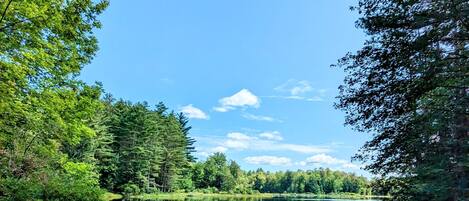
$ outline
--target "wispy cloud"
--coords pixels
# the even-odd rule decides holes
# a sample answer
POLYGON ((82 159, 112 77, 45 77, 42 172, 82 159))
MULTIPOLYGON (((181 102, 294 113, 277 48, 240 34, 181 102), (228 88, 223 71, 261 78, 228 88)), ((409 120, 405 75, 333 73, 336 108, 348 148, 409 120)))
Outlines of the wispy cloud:
POLYGON ((259 121, 276 122, 284 122, 281 120, 277 119, 273 117, 268 116, 256 115, 248 113, 246 113, 241 116, 244 118, 250 120, 259 121))
POLYGON ((299 100, 312 102, 323 101, 325 97, 327 90, 325 89, 319 89, 313 88, 311 83, 306 80, 301 80, 291 79, 273 89, 283 95, 263 96, 269 98, 274 98, 294 100, 299 100))
POLYGON ((263 96, 261 97, 270 98, 286 99, 289 100, 298 100, 312 102, 319 102, 324 101, 323 97, 319 96, 304 97, 302 96, 263 96))
POLYGON ((245 162, 250 164, 259 165, 285 166, 289 166, 293 165, 303 167, 309 166, 320 167, 327 167, 335 169, 348 170, 359 170, 360 166, 352 163, 345 160, 339 159, 323 153, 317 154, 313 156, 309 157, 302 161, 293 162, 290 158, 281 156, 262 155, 258 156, 251 156, 244 158, 245 162))
POLYGON ((286 157, 271 156, 267 156, 266 155, 262 156, 252 156, 244 158, 244 161, 250 164, 259 165, 264 165, 283 166, 288 166, 292 164, 291 159, 286 157))
POLYGON ((207 157, 214 153, 221 152, 219 153, 223 153, 227 151, 228 149, 225 147, 221 146, 217 146, 212 148, 207 148, 205 149, 203 148, 197 151, 196 154, 203 157, 207 157))
POLYGON ((212 108, 216 111, 221 112, 225 112, 236 109, 237 108, 252 107, 257 108, 260 106, 260 98, 255 95, 250 91, 247 89, 243 89, 231 96, 222 98, 219 101, 219 106, 212 108))
POLYGON ((331 165, 340 166, 341 168, 352 169, 360 169, 360 166, 352 163, 346 160, 339 159, 329 155, 322 153, 321 154, 317 154, 307 158, 303 161, 299 162, 299 164, 303 166, 312 165, 320 166, 331 165))
POLYGON ((301 94, 303 94, 312 90, 314 90, 313 89, 309 81, 304 80, 300 80, 300 81, 293 79, 291 79, 286 82, 274 88, 274 90, 282 92, 287 92, 291 94, 293 96, 297 96, 301 94))
POLYGON ((279 141, 283 140, 283 138, 280 133, 281 132, 275 131, 268 131, 266 132, 261 133, 258 135, 262 138, 264 138, 268 140, 274 140, 279 141))
POLYGON ((227 134, 225 138, 217 139, 212 139, 211 143, 215 146, 221 146, 227 148, 227 150, 247 151, 251 150, 256 151, 287 151, 305 154, 309 154, 326 153, 331 151, 329 147, 325 146, 320 146, 300 144, 284 143, 279 141, 283 139, 278 131, 273 131, 269 132, 264 132, 257 135, 258 136, 249 135, 239 132, 232 132, 227 134))
POLYGON ((204 112, 200 109, 195 107, 191 104, 184 106, 180 108, 180 112, 181 112, 187 116, 188 118, 195 119, 203 119, 205 120, 209 119, 209 116, 204 112))

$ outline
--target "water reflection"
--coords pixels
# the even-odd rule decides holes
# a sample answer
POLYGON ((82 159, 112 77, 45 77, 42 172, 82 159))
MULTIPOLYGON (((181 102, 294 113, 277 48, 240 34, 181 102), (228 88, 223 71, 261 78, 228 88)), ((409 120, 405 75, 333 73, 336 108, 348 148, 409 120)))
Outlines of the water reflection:
MULTIPOLYGON (((358 200, 340 199, 329 199, 307 198, 258 198, 248 197, 226 198, 222 198, 206 197, 202 197, 192 198, 188 197, 179 200, 171 199, 146 199, 145 201, 198 201, 202 201, 200 200, 207 201, 300 201, 298 200, 305 201, 309 200, 314 201, 356 201, 358 200)), ((144 201, 143 199, 124 199, 121 201, 144 201)), ((378 200, 373 200, 370 199, 365 201, 380 201, 378 200)))

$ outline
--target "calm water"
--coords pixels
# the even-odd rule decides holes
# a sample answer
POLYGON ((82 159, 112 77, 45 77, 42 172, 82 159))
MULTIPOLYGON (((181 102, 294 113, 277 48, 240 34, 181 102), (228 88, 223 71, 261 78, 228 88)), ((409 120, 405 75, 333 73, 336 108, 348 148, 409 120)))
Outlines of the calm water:
MULTIPOLYGON (((217 198, 186 198, 185 201, 236 201, 360 201, 360 200, 340 199, 325 199, 305 198, 271 198, 273 199, 267 198, 217 198)), ((142 200, 136 199, 133 199, 129 200, 124 200, 127 201, 144 201, 142 200)), ((164 201, 161 199, 155 199, 153 200, 145 200, 148 201, 164 201)), ((370 199, 366 200, 362 200, 365 201, 378 201, 380 200, 375 200, 370 199)), ((166 201, 176 201, 174 200, 163 200, 166 201)))

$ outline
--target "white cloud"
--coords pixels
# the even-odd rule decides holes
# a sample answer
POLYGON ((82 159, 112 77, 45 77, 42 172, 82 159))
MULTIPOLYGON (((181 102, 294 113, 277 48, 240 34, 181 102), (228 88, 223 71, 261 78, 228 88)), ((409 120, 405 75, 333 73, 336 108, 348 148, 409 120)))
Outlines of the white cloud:
POLYGON ((254 140, 255 139, 242 133, 237 132, 233 132, 227 134, 228 139, 224 142, 224 145, 229 148, 234 149, 240 150, 247 149, 249 146, 249 141, 254 140))
POLYGON ((225 97, 219 100, 220 106, 219 106, 212 108, 216 111, 221 112, 225 112, 236 109, 236 108, 241 107, 251 107, 258 108, 260 105, 260 99, 255 95, 247 89, 243 89, 231 96, 227 97, 225 97))
POLYGON ((231 149, 240 151, 243 150, 268 151, 288 151, 306 154, 310 154, 325 153, 330 152, 329 148, 323 146, 319 146, 296 144, 281 143, 279 140, 283 139, 280 135, 280 133, 273 131, 275 132, 265 132, 258 135, 259 137, 247 135, 243 133, 237 132, 228 133, 226 138, 214 143, 218 146, 222 146, 231 149))
POLYGON ((316 153, 323 153, 330 152, 330 149, 328 148, 317 146, 304 145, 294 144, 279 144, 277 148, 275 149, 291 151, 296 152, 307 154, 316 153))
POLYGON ((214 153, 220 152, 223 153, 227 151, 228 149, 225 147, 221 146, 217 146, 212 148, 199 150, 196 152, 195 152, 196 154, 203 157, 207 157, 214 153))
POLYGON ((330 165, 346 163, 348 161, 342 160, 340 160, 331 156, 324 154, 318 154, 307 158, 305 161, 305 162, 310 164, 313 163, 326 164, 330 164, 330 165))
POLYGON ((296 96, 285 96, 287 97, 282 97, 286 99, 301 100, 308 101, 312 102, 323 101, 323 98, 319 96, 308 97, 296 96))
POLYGON ((211 152, 215 153, 218 152, 226 152, 228 149, 222 146, 216 146, 218 147, 213 147, 215 148, 211 149, 211 152))
POLYGON ((247 149, 249 148, 249 144, 246 143, 242 141, 234 140, 228 139, 230 140, 226 140, 224 143, 225 146, 232 149, 242 150, 247 149))
POLYGON ((347 161, 346 160, 338 159, 329 155, 325 154, 321 153, 323 154, 319 154, 306 158, 303 162, 302 160, 299 164, 304 166, 312 164, 315 165, 330 165, 341 166, 342 168, 351 169, 358 169, 361 167, 360 166, 347 161))
POLYGON ((281 132, 276 131, 273 131, 269 132, 264 132, 259 134, 259 136, 268 140, 274 140, 279 141, 283 140, 283 138, 280 133, 281 132))
POLYGON ((301 80, 289 79, 288 81, 274 88, 275 91, 286 93, 289 95, 266 96, 266 97, 271 98, 277 98, 295 100, 299 100, 312 102, 323 101, 327 91, 326 89, 319 89, 313 88, 310 82, 306 80, 301 80))
POLYGON ((262 97, 271 98, 283 99, 292 100, 298 100, 312 102, 319 102, 324 101, 324 96, 314 96, 310 97, 298 96, 264 96, 262 97))
POLYGON ((180 108, 180 112, 184 113, 188 118, 195 119, 209 119, 209 116, 204 112, 200 109, 195 107, 191 104, 184 106, 180 108))
POLYGON ((244 158, 245 161, 250 164, 261 165, 265 165, 284 166, 291 165, 291 159, 285 157, 269 156, 250 156, 252 157, 248 157, 244 158))
POLYGON ((346 163, 341 165, 343 166, 341 167, 348 169, 358 169, 362 168, 358 165, 351 163, 346 163))
POLYGON ((232 109, 235 109, 232 107, 214 107, 213 109, 218 112, 226 112, 232 109))
POLYGON ((238 132, 230 132, 232 133, 228 133, 227 136, 228 138, 236 140, 250 140, 254 138, 252 137, 251 137, 245 134, 238 132))
POLYGON ((300 81, 294 79, 290 79, 290 80, 275 88, 275 90, 283 92, 289 92, 292 96, 296 96, 310 91, 313 90, 313 89, 309 81, 304 80, 300 80, 300 81))
POLYGON ((244 114, 241 116, 249 120, 261 121, 276 122, 283 122, 280 120, 276 119, 272 117, 267 116, 255 115, 247 113, 245 114, 244 114))

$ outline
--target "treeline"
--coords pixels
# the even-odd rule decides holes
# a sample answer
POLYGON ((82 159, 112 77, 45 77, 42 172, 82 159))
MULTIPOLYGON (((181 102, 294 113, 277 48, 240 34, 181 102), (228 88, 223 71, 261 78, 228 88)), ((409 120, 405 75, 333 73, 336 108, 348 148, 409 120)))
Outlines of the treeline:
POLYGON ((223 191, 233 193, 309 193, 319 194, 340 193, 355 193, 365 195, 371 194, 370 182, 366 178, 349 173, 327 169, 289 171, 267 172, 261 169, 254 171, 243 171, 235 161, 227 161, 226 156, 221 153, 215 153, 204 162, 198 162, 192 165, 192 186, 186 190, 191 191, 204 188, 203 192, 216 192, 223 191))
POLYGON ((189 136, 190 127, 187 118, 181 113, 169 112, 163 103, 159 103, 152 110, 146 102, 133 104, 122 100, 116 101, 110 96, 106 96, 103 102, 105 107, 102 111, 100 127, 96 141, 100 142, 95 151, 96 167, 100 174, 99 181, 101 187, 111 191, 126 194, 132 194, 183 191, 188 192, 198 191, 210 193, 218 192, 241 193, 313 193, 317 194, 344 193, 371 194, 370 185, 366 178, 342 172, 325 169, 310 171, 265 172, 261 169, 254 171, 243 171, 235 161, 228 161, 224 153, 216 153, 210 156, 203 162, 196 162, 193 154, 194 150, 193 143, 196 141, 189 136))

